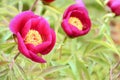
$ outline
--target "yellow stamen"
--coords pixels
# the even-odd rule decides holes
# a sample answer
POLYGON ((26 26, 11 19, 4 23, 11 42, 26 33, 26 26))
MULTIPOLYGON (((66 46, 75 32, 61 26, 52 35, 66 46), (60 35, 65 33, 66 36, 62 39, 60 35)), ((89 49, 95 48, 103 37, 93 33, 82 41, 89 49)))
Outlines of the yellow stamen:
POLYGON ((39 52, 37 55, 41 57, 42 56, 39 52))
POLYGON ((35 46, 42 43, 42 39, 41 36, 38 31, 34 30, 29 30, 29 31, 26 36, 24 41, 26 44, 29 43, 34 45, 35 46))
POLYGON ((82 22, 77 18, 75 17, 70 17, 68 21, 68 23, 74 26, 80 30, 84 29, 83 28, 82 22))

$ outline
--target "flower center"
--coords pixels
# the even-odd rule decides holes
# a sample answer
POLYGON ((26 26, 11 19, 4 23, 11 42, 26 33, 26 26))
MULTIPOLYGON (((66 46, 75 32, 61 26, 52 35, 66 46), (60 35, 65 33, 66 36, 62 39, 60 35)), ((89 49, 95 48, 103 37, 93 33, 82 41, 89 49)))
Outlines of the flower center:
POLYGON ((40 53, 36 54, 40 57, 42 56, 40 53))
POLYGON ((74 26, 80 30, 84 29, 83 28, 82 22, 77 18, 75 17, 70 17, 68 21, 68 23, 74 26))
POLYGON ((42 39, 41 36, 38 31, 34 30, 29 30, 29 31, 26 36, 24 41, 26 42, 24 43, 30 43, 34 45, 35 46, 42 43, 42 39))

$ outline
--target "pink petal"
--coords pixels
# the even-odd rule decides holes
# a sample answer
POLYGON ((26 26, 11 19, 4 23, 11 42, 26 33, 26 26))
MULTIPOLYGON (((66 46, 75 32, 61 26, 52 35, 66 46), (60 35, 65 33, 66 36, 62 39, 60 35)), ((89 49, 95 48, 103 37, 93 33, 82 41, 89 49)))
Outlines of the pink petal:
POLYGON ((22 28, 23 28, 25 24, 30 18, 35 17, 33 12, 31 11, 25 11, 17 15, 11 20, 10 25, 10 30, 15 34, 17 34, 17 32, 20 32, 22 28))
POLYGON ((72 32, 68 24, 68 20, 63 20, 61 25, 63 30, 65 31, 67 35, 72 35, 72 32))
POLYGON ((38 18, 32 18, 31 21, 31 29, 36 30, 36 29, 40 22, 40 17, 36 17, 38 18))
POLYGON ((56 37, 55 32, 51 29, 52 41, 51 45, 49 47, 45 47, 47 48, 42 52, 40 53, 44 55, 49 53, 52 49, 54 46, 56 41, 56 37))
POLYGON ((31 57, 28 50, 25 45, 21 36, 19 32, 17 34, 18 46, 18 48, 21 53, 28 58, 32 58, 31 57))
POLYGON ((38 18, 40 18, 40 22, 39 23, 37 27, 36 25, 36 30, 41 34, 43 41, 51 41, 52 38, 51 37, 50 25, 48 23, 44 18, 40 17, 38 18))
POLYGON ((45 63, 46 61, 41 57, 30 51, 30 54, 32 58, 30 59, 32 60, 39 63, 45 63))
POLYGON ((31 27, 31 19, 27 22, 26 23, 21 32, 21 34, 23 38, 23 40, 29 31, 31 27))
POLYGON ((70 12, 75 10, 83 12, 85 12, 85 14, 88 14, 88 12, 85 7, 81 6, 78 4, 74 4, 70 6, 65 10, 63 17, 63 19, 67 17, 69 13, 70 12))
POLYGON ((45 42, 43 42, 43 43, 36 46, 35 46, 32 44, 26 44, 27 48, 31 51, 37 54, 38 53, 40 53, 48 47, 51 43, 52 42, 47 41, 45 42))

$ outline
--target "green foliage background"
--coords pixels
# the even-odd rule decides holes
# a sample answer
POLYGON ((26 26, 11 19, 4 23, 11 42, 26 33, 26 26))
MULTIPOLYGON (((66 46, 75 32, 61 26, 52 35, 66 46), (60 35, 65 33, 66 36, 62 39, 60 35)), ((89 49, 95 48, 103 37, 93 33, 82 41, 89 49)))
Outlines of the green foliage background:
POLYGON ((49 22, 51 26, 55 31, 56 32, 57 40, 56 44, 53 50, 49 54, 44 57, 46 59, 47 63, 43 64, 40 64, 33 62, 22 55, 19 55, 15 61, 15 63, 13 60, 14 56, 19 52, 17 48, 17 44, 15 43, 13 39, 12 34, 9 29, 9 23, 12 18, 19 13, 25 10, 28 10, 32 5, 34 1, 35 0, 0 0, 0 80, 109 80, 112 76, 113 80, 119 80, 119 73, 120 67, 115 65, 119 63, 120 49, 119 45, 115 45, 110 35, 110 28, 109 23, 112 18, 113 18, 114 14, 112 13, 108 13, 106 10, 105 0, 84 0, 87 10, 88 8, 90 18, 92 22, 92 26, 91 30, 87 35, 72 39, 70 38, 65 38, 66 36, 64 32, 61 28, 61 22, 63 13, 66 8, 70 5, 76 3, 72 0, 57 0, 48 6, 49 5, 43 5, 40 0, 36 6, 35 6, 34 10, 35 14, 40 15, 46 18, 49 22), (112 74, 110 73, 112 70, 112 74))

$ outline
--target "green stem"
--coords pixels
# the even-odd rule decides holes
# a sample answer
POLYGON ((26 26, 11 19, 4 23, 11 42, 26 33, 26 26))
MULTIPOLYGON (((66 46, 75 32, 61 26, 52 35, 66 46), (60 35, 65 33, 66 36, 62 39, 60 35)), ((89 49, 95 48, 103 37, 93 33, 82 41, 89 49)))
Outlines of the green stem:
POLYGON ((38 0, 35 0, 35 1, 29 10, 31 10, 32 11, 36 4, 37 4, 38 0))
POLYGON ((12 69, 15 62, 15 61, 20 54, 20 52, 18 52, 14 57, 12 61, 9 66, 10 68, 11 69, 12 69))
POLYGON ((20 52, 18 52, 14 57, 14 59, 15 61, 20 54, 20 52))
POLYGON ((67 36, 65 36, 63 40, 62 44, 60 48, 60 52, 59 59, 61 59, 62 53, 62 49, 63 45, 66 41, 67 40, 67 36))

